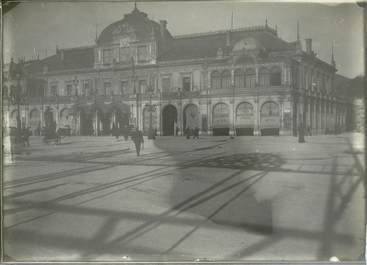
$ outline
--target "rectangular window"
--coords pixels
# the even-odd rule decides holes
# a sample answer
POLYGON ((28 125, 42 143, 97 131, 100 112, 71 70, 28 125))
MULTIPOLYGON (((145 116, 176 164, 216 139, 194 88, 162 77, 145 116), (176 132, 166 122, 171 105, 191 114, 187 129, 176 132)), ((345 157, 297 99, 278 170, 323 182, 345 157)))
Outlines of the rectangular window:
POLYGON ((169 92, 171 86, 171 82, 170 77, 163 77, 162 80, 162 92, 169 92))
POLYGON ((140 62, 144 62, 148 60, 148 51, 147 46, 139 46, 138 49, 138 61, 140 62))
POLYGON ((131 58, 130 49, 129 47, 121 47, 119 50, 119 61, 122 62, 130 62, 131 58))
POLYGON ((109 81, 105 81, 104 84, 104 96, 107 96, 112 94, 111 87, 111 82, 109 81))
POLYGON ((147 84, 146 80, 139 80, 139 90, 138 92, 143 94, 144 93, 148 92, 147 91, 147 84))
POLYGON ((270 78, 270 85, 273 86, 280 86, 281 84, 281 73, 271 73, 270 78))
POLYGON ((112 62, 112 49, 104 49, 103 52, 103 64, 111 64, 112 62))
POLYGON ((67 84, 66 87, 66 96, 71 96, 72 94, 72 84, 67 84))
POLYGON ((191 77, 183 77, 182 80, 182 85, 183 91, 191 91, 191 77))
POLYGON ((128 82, 126 81, 121 81, 120 86, 120 91, 121 95, 125 95, 128 94, 128 82))
POLYGON ((50 96, 56 96, 57 94, 57 87, 58 89, 57 85, 53 84, 55 85, 51 85, 50 92, 50 96))
POLYGON ((83 81, 82 94, 83 96, 87 96, 91 95, 91 91, 90 93, 91 88, 90 83, 91 83, 90 80, 85 80, 83 81))

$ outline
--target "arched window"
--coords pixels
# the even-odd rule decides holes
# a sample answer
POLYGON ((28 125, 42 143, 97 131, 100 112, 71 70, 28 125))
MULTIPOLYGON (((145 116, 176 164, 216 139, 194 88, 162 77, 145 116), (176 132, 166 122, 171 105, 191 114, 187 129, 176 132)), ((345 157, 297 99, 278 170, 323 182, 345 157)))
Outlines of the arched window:
POLYGON ((237 69, 236 71, 235 69, 234 76, 234 84, 236 88, 244 88, 245 86, 245 77, 244 73, 242 69, 237 69))
POLYGON ((273 86, 280 86, 281 84, 281 68, 277 66, 276 66, 271 69, 270 80, 270 85, 273 86))
POLYGON ((268 69, 264 67, 263 67, 259 69, 259 85, 263 87, 268 86, 269 86, 270 82, 269 73, 268 69))
POLYGON ((212 89, 220 89, 221 87, 221 80, 220 73, 217 71, 213 71, 211 74, 211 85, 212 89))
POLYGON ((248 88, 252 88, 256 86, 256 74, 254 69, 250 68, 248 68, 245 73, 245 86, 248 88))
POLYGON ((227 104, 223 103, 217 103, 213 108, 213 116, 212 114, 213 122, 213 127, 215 128, 228 127, 230 123, 230 117, 229 108, 227 104))
POLYGON ((270 101, 264 103, 261 108, 261 116, 264 117, 275 116, 279 116, 279 105, 277 103, 270 101))
POLYGON ((229 70, 224 70, 222 73, 221 77, 222 87, 223 89, 227 89, 231 87, 231 74, 229 70))

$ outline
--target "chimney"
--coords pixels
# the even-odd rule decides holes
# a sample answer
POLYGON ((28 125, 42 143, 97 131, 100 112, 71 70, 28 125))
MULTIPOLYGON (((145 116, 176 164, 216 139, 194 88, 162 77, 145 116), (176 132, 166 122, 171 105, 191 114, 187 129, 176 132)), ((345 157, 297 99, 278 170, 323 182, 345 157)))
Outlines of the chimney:
POLYGON ((164 38, 167 27, 167 21, 165 20, 160 20, 160 31, 162 38, 164 38))
POLYGON ((311 54, 313 53, 312 48, 312 40, 311 38, 307 38, 306 40, 305 38, 306 46, 306 52, 307 54, 311 54))

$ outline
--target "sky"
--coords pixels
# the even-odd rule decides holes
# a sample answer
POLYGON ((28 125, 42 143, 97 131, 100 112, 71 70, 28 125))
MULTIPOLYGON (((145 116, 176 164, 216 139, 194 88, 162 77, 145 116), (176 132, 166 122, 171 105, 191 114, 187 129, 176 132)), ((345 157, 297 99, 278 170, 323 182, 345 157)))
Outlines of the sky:
MULTIPOLYGON (((228 29, 231 27, 231 19, 233 11, 233 28, 261 25, 265 25, 266 18, 270 26, 278 28, 278 36, 287 41, 294 41, 296 37, 297 19, 300 24, 300 35, 302 40, 309 38, 313 38, 313 48, 320 59, 330 62, 332 45, 334 42, 334 52, 338 73, 352 78, 364 73, 363 28, 363 9, 352 3, 334 4, 300 3, 260 3, 237 1, 174 2, 138 2, 137 5, 140 10, 148 14, 149 18, 158 21, 163 19, 168 21, 167 26, 172 35, 188 34, 228 29)), ((60 48, 69 48, 94 44, 95 36, 110 24, 123 18, 124 14, 131 12, 135 2, 46 2, 38 1, 21 3, 3 16, 4 58, 5 63, 9 62, 11 57, 15 59, 24 56, 29 60, 37 54, 42 58, 55 54, 57 45, 60 48)))

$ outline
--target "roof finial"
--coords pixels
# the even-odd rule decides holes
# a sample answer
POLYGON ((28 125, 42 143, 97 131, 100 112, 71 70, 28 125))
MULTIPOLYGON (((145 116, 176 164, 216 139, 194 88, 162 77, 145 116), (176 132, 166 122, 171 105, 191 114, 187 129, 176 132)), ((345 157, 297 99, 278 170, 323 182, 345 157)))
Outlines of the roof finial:
POLYGON ((297 41, 300 41, 299 26, 299 20, 297 20, 297 41))

